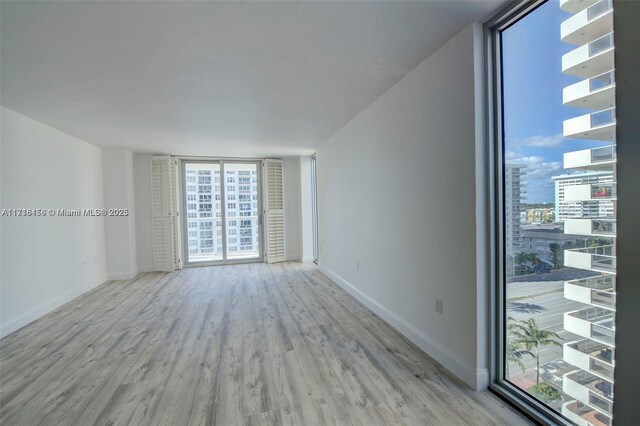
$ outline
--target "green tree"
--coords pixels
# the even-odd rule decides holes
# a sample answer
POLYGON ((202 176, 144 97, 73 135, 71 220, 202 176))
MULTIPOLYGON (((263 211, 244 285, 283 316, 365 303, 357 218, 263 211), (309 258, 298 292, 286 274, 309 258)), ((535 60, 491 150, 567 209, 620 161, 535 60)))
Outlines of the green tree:
POLYGON ((537 253, 529 252, 519 252, 514 257, 514 262, 519 265, 525 266, 529 270, 531 269, 540 263, 540 260, 537 253))
POLYGON ((558 269, 561 268, 562 264, 561 253, 561 248, 559 244, 557 243, 550 243, 549 246, 552 256, 552 261, 554 269, 558 269))
POLYGON ((607 237, 593 237, 589 239, 588 240, 586 244, 587 246, 588 247, 592 248, 597 247, 611 245, 613 244, 612 239, 607 237))
POLYGON ((506 376, 510 378, 510 368, 509 363, 512 362, 519 366, 524 374, 525 371, 525 367, 521 359, 526 355, 534 356, 533 354, 525 349, 519 344, 515 342, 511 341, 507 343, 506 354, 507 363, 506 364, 506 376))
POLYGON ((557 339, 561 339, 557 333, 547 330, 540 329, 538 322, 533 318, 526 320, 522 320, 509 324, 508 328, 514 344, 519 345, 531 354, 536 360, 536 393, 539 388, 540 370, 540 348, 552 345, 561 346, 557 339))

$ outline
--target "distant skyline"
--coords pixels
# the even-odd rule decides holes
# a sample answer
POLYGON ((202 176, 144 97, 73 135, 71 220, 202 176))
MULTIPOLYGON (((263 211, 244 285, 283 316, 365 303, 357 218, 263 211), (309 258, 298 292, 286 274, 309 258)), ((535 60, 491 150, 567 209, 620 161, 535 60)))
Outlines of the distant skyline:
POLYGON ((551 0, 538 8, 536 13, 528 15, 516 25, 505 30, 502 37, 503 60, 505 161, 527 165, 526 172, 527 191, 525 203, 554 202, 554 183, 551 176, 567 173, 562 167, 563 153, 606 145, 606 143, 562 138, 562 121, 591 111, 562 106, 562 89, 581 79, 562 74, 561 59, 563 54, 577 47, 562 42, 560 38, 561 23, 571 15, 561 10, 557 0, 551 0))

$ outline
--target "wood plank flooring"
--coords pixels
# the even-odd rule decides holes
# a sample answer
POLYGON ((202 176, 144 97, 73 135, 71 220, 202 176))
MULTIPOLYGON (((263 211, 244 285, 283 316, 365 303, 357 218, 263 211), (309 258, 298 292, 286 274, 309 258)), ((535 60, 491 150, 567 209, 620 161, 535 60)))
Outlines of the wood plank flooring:
POLYGON ((175 273, 146 273, 126 281, 112 281, 102 285, 0 341, 0 423, 4 425, 237 425, 287 424, 294 425, 376 425, 380 424, 449 425, 529 424, 491 394, 472 391, 319 272, 314 266, 287 263, 274 265, 256 264, 186 269, 175 273))

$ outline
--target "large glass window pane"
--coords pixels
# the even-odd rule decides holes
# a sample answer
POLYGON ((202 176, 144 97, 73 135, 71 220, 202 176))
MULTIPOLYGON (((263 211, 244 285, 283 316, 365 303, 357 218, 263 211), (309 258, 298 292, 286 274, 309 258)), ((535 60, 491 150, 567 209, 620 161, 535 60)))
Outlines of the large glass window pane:
POLYGON ((224 171, 227 183, 233 183, 233 185, 228 185, 225 195, 227 199, 226 219, 227 235, 227 260, 256 258, 260 256, 260 244, 259 221, 260 217, 258 203, 258 167, 256 163, 236 163, 224 162, 224 171))
POLYGON ((222 234, 222 213, 220 201, 220 187, 214 183, 219 182, 220 174, 220 163, 185 163, 186 187, 185 197, 188 201, 186 206, 188 249, 188 263, 218 261, 223 259, 222 234))
POLYGON ((498 34, 501 45, 502 153, 502 265, 504 289, 504 341, 501 348, 505 380, 520 389, 527 398, 536 399, 576 424, 612 425, 613 375, 615 346, 616 232, 615 77, 613 62, 613 26, 610 1, 553 0, 542 4, 498 34))

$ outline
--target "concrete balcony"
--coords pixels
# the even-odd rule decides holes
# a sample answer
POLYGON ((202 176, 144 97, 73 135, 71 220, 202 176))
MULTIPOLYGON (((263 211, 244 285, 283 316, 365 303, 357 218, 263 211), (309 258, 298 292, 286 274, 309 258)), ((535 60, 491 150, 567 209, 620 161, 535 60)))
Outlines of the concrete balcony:
POLYGON ((593 370, 594 374, 602 376, 606 379, 613 380, 613 368, 615 364, 614 354, 615 350, 612 346, 602 343, 587 339, 583 339, 563 344, 563 359, 567 362, 583 370, 593 370), (595 364, 596 368, 592 368, 595 364), (605 368, 603 371, 601 368, 605 368))
POLYGON ((615 321, 614 312, 610 310, 596 307, 589 307, 583 309, 564 313, 564 329, 579 336, 601 343, 613 346, 615 335, 615 321))
POLYGON ((572 218, 570 219, 565 219, 564 224, 564 233, 572 235, 599 236, 616 237, 616 220, 611 218, 572 218))
POLYGON ((614 145, 609 146, 563 153, 563 165, 564 169, 576 169, 595 170, 612 171, 616 163, 616 146, 614 145))
POLYGON ((616 183, 603 183, 601 184, 587 184, 572 186, 568 186, 564 188, 564 198, 563 202, 599 201, 604 200, 617 200, 617 190, 616 183))
POLYGON ((581 46, 563 55, 562 60, 562 72, 566 74, 587 78, 602 74, 614 69, 614 48, 613 33, 610 33, 587 44, 581 46))
POLYGON ((613 384, 609 381, 601 378, 585 371, 577 371, 579 372, 568 373, 563 376, 563 392, 567 394, 586 405, 591 407, 599 411, 609 417, 612 415, 613 395, 613 384))
POLYGON ((604 275, 582 279, 566 281, 564 285, 564 297, 567 299, 611 310, 615 310, 616 297, 615 288, 615 276, 611 275, 604 275))
POLYGON ((563 360, 574 366, 591 373, 603 379, 613 381, 614 373, 614 349, 607 345, 587 339, 577 341, 563 344, 563 360))
POLYGON ((561 411, 563 416, 564 416, 579 426, 612 426, 612 421, 611 417, 605 415, 599 411, 579 401, 570 401, 563 404, 561 411))
POLYGON ((604 73, 578 82, 563 89, 563 105, 580 108, 587 108, 597 110, 613 108, 615 105, 615 75, 614 71, 609 71, 604 73))
POLYGON ((563 11, 575 14, 583 10, 596 3, 599 0, 559 0, 559 6, 563 11))
POLYGON ((602 272, 615 273, 616 269, 616 259, 614 246, 604 246, 588 248, 584 248, 565 250, 564 253, 564 262, 565 266, 580 269, 590 270, 598 272, 602 272))
POLYGON ((581 45, 590 42, 607 34, 613 32, 613 11, 612 0, 601 0, 582 10, 566 20, 561 25, 561 38, 563 42, 577 45, 581 45))
POLYGON ((567 138, 588 139, 602 141, 614 141, 615 137, 615 128, 616 120, 615 107, 604 110, 582 115, 571 119, 563 121, 563 136, 567 138))

